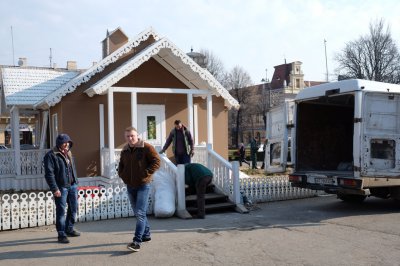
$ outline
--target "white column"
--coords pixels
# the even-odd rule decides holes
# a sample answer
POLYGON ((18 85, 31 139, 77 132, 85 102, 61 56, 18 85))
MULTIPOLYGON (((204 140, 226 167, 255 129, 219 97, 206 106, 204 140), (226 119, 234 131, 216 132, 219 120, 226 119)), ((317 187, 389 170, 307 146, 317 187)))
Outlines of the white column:
POLYGON ((193 108, 194 114, 193 113, 194 120, 194 128, 193 133, 194 145, 197 146, 198 146, 199 142, 198 131, 198 105, 193 105, 194 109, 193 108))
POLYGON ((12 147, 14 150, 14 158, 15 172, 17 176, 21 175, 21 168, 20 149, 20 145, 19 124, 19 108, 15 106, 14 105, 11 109, 11 123, 12 143, 12 147))
POLYGON ((104 126, 104 104, 99 104, 99 123, 100 129, 99 127, 100 133, 100 150, 101 150, 105 147, 104 126))
POLYGON ((177 167, 178 171, 176 172, 178 173, 176 182, 177 190, 177 209, 178 213, 180 211, 186 210, 185 191, 185 167, 183 164, 179 164, 177 167))
POLYGON ((188 112, 188 126, 191 133, 193 134, 194 125, 193 118, 193 95, 191 94, 187 94, 188 112))
POLYGON ((207 141, 210 145, 211 143, 211 149, 213 145, 213 119, 212 100, 212 96, 213 95, 209 94, 207 96, 207 141))
POLYGON ((131 124, 134 128, 138 129, 138 125, 137 110, 137 94, 136 92, 132 92, 131 95, 131 124))
POLYGON ((114 110, 113 93, 113 89, 109 88, 107 96, 108 104, 108 143, 110 155, 109 158, 109 178, 114 178, 115 172, 115 159, 114 128, 114 110))
POLYGON ((42 116, 42 123, 40 139, 40 144, 39 148, 42 149, 46 148, 45 147, 46 137, 47 134, 48 120, 49 111, 43 111, 42 116))

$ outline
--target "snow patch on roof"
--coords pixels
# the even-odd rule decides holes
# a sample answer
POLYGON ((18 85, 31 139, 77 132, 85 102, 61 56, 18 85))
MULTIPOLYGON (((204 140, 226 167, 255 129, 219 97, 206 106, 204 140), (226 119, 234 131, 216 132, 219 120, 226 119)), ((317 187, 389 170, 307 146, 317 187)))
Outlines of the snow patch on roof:
POLYGON ((68 71, 51 69, 35 68, 4 67, 3 67, 1 70, 3 87, 6 105, 10 106, 15 105, 34 105, 54 91, 60 88, 79 74, 79 71, 68 71))

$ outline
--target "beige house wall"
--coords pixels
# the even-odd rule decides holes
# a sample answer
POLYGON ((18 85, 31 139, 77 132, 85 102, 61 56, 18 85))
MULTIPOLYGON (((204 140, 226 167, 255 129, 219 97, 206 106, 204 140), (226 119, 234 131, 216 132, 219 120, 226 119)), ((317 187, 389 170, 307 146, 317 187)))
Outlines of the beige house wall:
MULTIPOLYGON (((73 152, 79 177, 100 175, 100 167, 99 104, 104 104, 105 137, 106 147, 108 138, 107 95, 97 95, 91 98, 86 95, 84 91, 106 74, 116 68, 122 62, 107 67, 101 74, 94 77, 87 83, 80 86, 74 92, 63 97, 62 101, 51 109, 51 114, 58 113, 59 133, 63 132, 69 134, 74 142, 73 152)), ((187 87, 168 71, 151 58, 130 74, 118 82, 115 86, 173 88, 181 88, 186 89, 187 87)), ((137 104, 160 104, 165 105, 166 129, 166 136, 172 128, 174 120, 179 119, 184 123, 188 124, 187 98, 186 94, 155 94, 137 93, 137 104)), ((224 106, 224 100, 220 97, 213 97, 214 150, 227 159, 227 138, 228 134, 227 123, 227 111, 224 106)), ((125 128, 130 125, 130 115, 131 105, 129 93, 114 93, 114 137, 115 147, 121 147, 124 143, 123 133, 125 128)), ((207 141, 206 100, 196 97, 193 101, 199 105, 199 141, 207 141)), ((173 156, 169 150, 168 155, 173 156)))

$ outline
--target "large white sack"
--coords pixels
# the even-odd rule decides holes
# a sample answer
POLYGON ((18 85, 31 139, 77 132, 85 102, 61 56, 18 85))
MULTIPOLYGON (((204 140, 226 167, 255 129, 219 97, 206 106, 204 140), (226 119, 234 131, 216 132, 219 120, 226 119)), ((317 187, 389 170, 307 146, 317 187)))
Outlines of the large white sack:
POLYGON ((165 171, 161 169, 154 173, 153 178, 154 200, 154 213, 155 217, 164 218, 173 216, 175 212, 175 197, 176 191, 174 178, 165 171))

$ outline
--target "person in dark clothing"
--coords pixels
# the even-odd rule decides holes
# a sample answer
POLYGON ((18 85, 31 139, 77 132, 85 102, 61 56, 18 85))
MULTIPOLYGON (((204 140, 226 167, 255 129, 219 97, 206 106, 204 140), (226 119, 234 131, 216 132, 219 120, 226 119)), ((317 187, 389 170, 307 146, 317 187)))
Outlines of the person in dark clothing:
POLYGON ((242 166, 242 162, 243 162, 249 165, 250 168, 250 163, 244 158, 246 158, 245 153, 245 147, 243 143, 240 143, 239 146, 239 157, 240 155, 239 160, 240 166, 242 166))
POLYGON ((77 190, 78 180, 75 166, 71 151, 70 150, 73 145, 71 138, 66 134, 59 134, 56 139, 56 146, 44 156, 44 161, 45 179, 54 196, 56 208, 56 227, 58 234, 58 243, 69 243, 67 236, 76 237, 80 236, 80 232, 76 231, 74 228, 78 206, 77 196, 78 196, 77 190), (67 216, 64 215, 67 210, 67 216))
POLYGON ((167 139, 165 144, 160 152, 160 153, 164 153, 172 142, 172 149, 175 159, 175 164, 185 164, 191 162, 191 158, 194 154, 193 146, 194 146, 192 137, 190 131, 182 124, 180 120, 176 120, 174 123, 175 127, 171 131, 167 139))
POLYGON ((197 199, 197 206, 198 210, 196 218, 203 219, 205 218, 205 195, 207 186, 211 183, 213 177, 213 173, 206 167, 200 164, 196 163, 190 163, 185 165, 185 184, 189 186, 189 189, 196 191, 197 199))
POLYGON ((119 176, 127 186, 128 197, 136 218, 136 226, 133 241, 127 245, 127 248, 132 251, 136 252, 140 251, 141 243, 151 241, 150 227, 146 216, 149 200, 149 195, 154 172, 160 168, 160 159, 158 154, 154 147, 151 145, 138 138, 138 134, 136 129, 132 127, 125 128, 124 136, 127 143, 124 147, 121 152, 120 160, 118 168, 118 174, 119 176))
POLYGON ((257 153, 258 149, 257 140, 253 137, 250 143, 251 158, 252 164, 252 169, 258 169, 257 164, 257 153))
POLYGON ((266 153, 266 149, 268 141, 268 140, 267 138, 264 142, 263 147, 263 153, 264 157, 263 162, 261 168, 262 169, 266 168, 265 167, 266 153))

